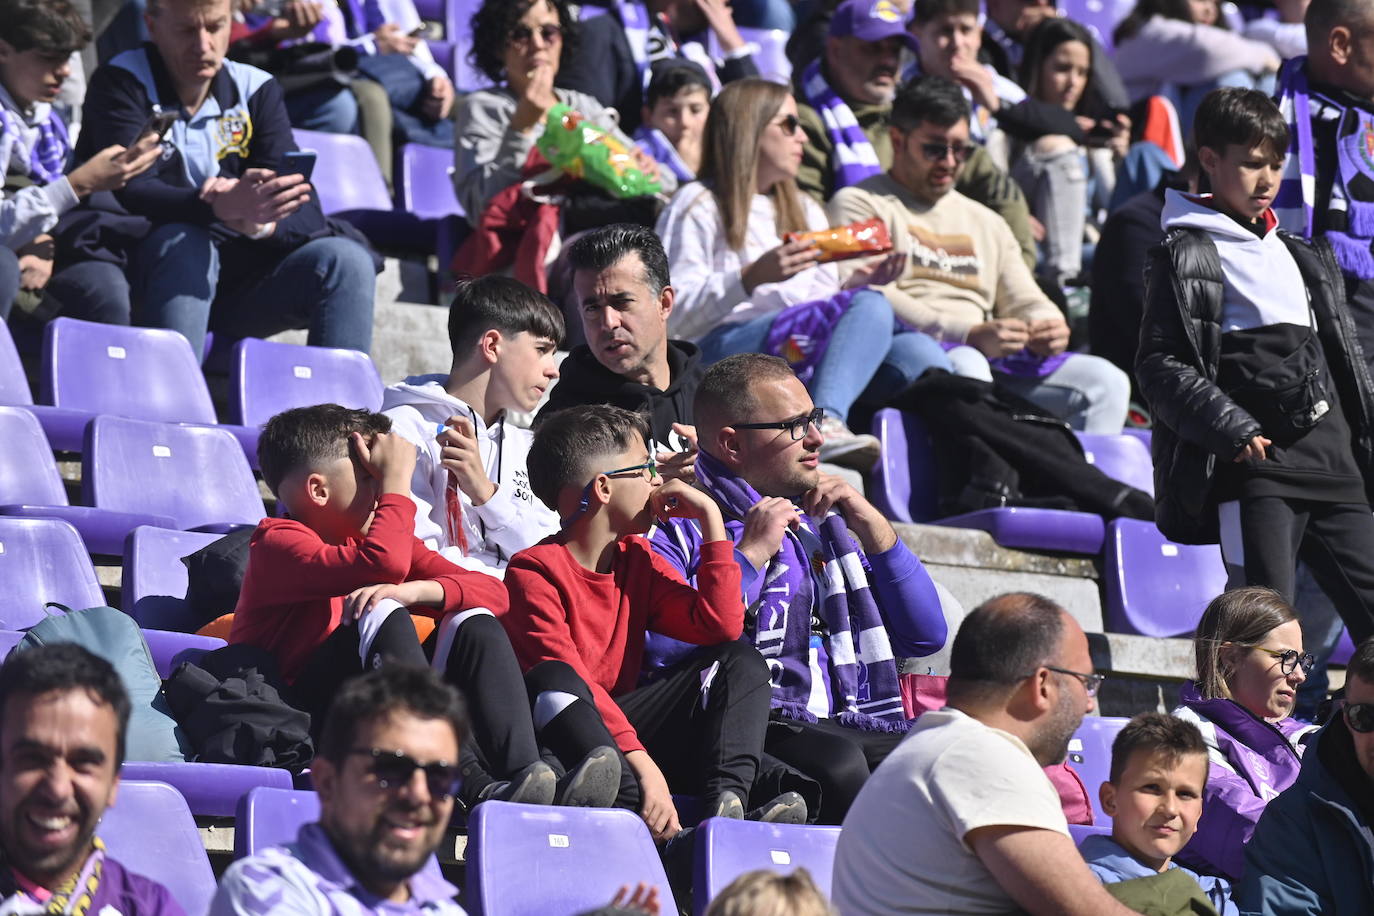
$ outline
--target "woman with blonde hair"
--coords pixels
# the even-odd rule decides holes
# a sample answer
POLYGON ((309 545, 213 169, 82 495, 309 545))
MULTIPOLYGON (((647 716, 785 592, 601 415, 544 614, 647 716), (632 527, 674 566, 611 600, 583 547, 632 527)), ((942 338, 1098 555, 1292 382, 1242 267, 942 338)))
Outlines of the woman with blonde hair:
POLYGON ((1196 834, 1180 854, 1179 861, 1205 873, 1237 880, 1243 867, 1243 851, 1266 804, 1296 780, 1306 739, 1317 727, 1290 717, 1298 688, 1312 668, 1314 657, 1304 651, 1301 625, 1292 606, 1276 591, 1261 586, 1228 590, 1214 599, 1203 613, 1194 638, 1198 679, 1183 684, 1180 707, 1173 713, 1198 725, 1208 743, 1211 764, 1204 794, 1203 812, 1196 834))
POLYGON ((700 180, 683 187, 659 217, 658 230, 668 255, 677 298, 667 324, 671 335, 699 343, 705 363, 742 352, 766 352, 786 358, 823 410, 821 460, 845 463, 867 471, 878 453, 875 438, 850 432, 847 423, 850 407, 860 399, 877 401, 906 387, 928 368, 952 369, 940 345, 925 334, 898 328, 889 302, 875 287, 890 281, 903 270, 903 255, 891 255, 859 270, 843 286, 834 265, 818 263, 819 251, 811 242, 783 240, 786 233, 824 230, 829 224, 820 206, 798 190, 795 180, 804 144, 795 101, 786 87, 758 78, 730 82, 713 102, 705 129, 700 180))

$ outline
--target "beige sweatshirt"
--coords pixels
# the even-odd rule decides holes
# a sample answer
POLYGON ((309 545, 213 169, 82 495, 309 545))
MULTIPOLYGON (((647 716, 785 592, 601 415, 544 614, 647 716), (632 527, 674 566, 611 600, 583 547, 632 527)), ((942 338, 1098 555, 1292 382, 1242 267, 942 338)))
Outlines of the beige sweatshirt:
MULTIPOLYGON (((1028 322, 1046 318, 1062 318, 1062 313, 1040 290, 1021 256, 1019 245, 1005 221, 995 212, 952 189, 932 206, 919 200, 884 172, 837 192, 827 207, 832 226, 879 217, 887 224, 896 251, 909 255, 905 271, 897 281, 882 288, 900 319, 940 340, 964 341, 971 327, 994 318, 1018 317, 1028 322)), ((853 271, 862 261, 841 262, 842 275, 853 271)))

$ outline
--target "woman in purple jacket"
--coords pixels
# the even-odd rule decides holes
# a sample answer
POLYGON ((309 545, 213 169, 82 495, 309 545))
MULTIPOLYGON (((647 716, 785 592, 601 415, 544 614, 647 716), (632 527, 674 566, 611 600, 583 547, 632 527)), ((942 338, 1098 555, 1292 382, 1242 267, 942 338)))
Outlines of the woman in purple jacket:
POLYGON ((1261 587, 1244 587, 1225 592, 1210 603, 1199 622, 1195 639, 1198 677, 1182 686, 1181 705, 1173 714, 1197 723, 1209 745, 1211 761, 1202 815, 1195 835, 1179 855, 1179 860, 1197 871, 1237 880, 1243 868, 1243 849, 1267 803, 1291 785, 1298 775, 1306 738, 1316 727, 1291 718, 1296 691, 1313 666, 1313 656, 1304 652, 1301 627, 1294 610, 1276 591, 1261 587))

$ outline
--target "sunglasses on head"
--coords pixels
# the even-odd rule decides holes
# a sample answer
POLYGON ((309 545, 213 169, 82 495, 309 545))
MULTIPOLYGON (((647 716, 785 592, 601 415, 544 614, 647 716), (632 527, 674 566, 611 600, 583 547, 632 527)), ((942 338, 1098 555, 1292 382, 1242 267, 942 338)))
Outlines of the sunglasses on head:
POLYGON ((384 789, 398 788, 409 784, 416 769, 423 771, 430 794, 436 798, 447 798, 456 796, 462 780, 461 770, 457 765, 442 761, 422 764, 399 750, 393 751, 377 748, 357 748, 349 751, 350 755, 368 756, 372 758, 367 770, 377 781, 378 786, 384 789))
POLYGON ((515 44, 526 45, 531 42, 535 34, 539 35, 544 45, 550 45, 562 39, 562 26, 554 24, 545 24, 535 30, 523 25, 517 26, 510 31, 510 41, 515 44))

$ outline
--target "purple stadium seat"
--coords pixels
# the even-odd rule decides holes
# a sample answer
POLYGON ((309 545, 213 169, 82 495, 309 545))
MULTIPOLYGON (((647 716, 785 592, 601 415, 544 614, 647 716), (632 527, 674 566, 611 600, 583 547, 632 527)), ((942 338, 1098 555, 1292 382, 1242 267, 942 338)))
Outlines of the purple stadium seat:
POLYGON ((1343 629, 1337 644, 1328 660, 1330 665, 1344 666, 1348 664, 1354 653, 1355 646, 1347 630, 1343 629))
POLYGON ((1101 553, 1105 539, 1105 524, 1101 516, 1084 512, 1016 507, 1005 507, 984 510, 938 519, 934 524, 955 527, 979 529, 988 532, 998 544, 1010 548, 1091 555, 1101 553))
POLYGON ((69 506, 65 488, 52 457, 51 448, 36 417, 23 408, 0 406, 0 442, 5 443, 4 457, 0 459, 0 515, 62 519, 72 524, 81 536, 89 552, 99 554, 119 554, 126 535, 134 528, 141 525, 172 527, 173 522, 169 517, 139 513, 131 514, 87 507, 69 506))
POLYGON ((482 6, 482 0, 448 0, 449 23, 452 29, 446 37, 455 42, 455 85, 461 93, 492 86, 491 80, 471 63, 469 57, 473 41, 471 27, 471 16, 482 6))
POLYGON ((1150 450, 1152 441, 1152 430, 1132 427, 1125 427, 1122 432, 1123 435, 1129 435, 1140 440, 1145 446, 1148 452, 1150 450))
POLYGON ((714 897, 740 874, 757 869, 768 869, 785 875, 800 867, 807 868, 822 893, 828 898, 830 893, 832 868, 835 850, 840 833, 840 827, 771 824, 724 818, 709 818, 696 831, 693 894, 693 910, 700 916, 714 897))
MULTIPOLYGON (((739 32, 746 42, 753 42, 758 48, 758 52, 753 57, 761 77, 786 85, 791 85, 792 69, 791 63, 786 54, 785 47, 790 33, 783 30, 740 27, 739 32)), ((710 35, 714 39, 714 31, 710 35)))
POLYGON ((1153 464, 1148 445, 1135 436, 1124 433, 1114 435, 1081 433, 1075 433, 1083 448, 1087 461, 1108 476, 1154 496, 1153 464))
POLYGON ((320 810, 318 797, 314 791, 291 789, 288 773, 288 782, 286 786, 253 788, 240 796, 235 815, 234 858, 237 859, 256 854, 267 848, 293 842, 301 826, 319 819, 320 810))
POLYGON ((399 207, 423 219, 441 219, 451 216, 463 216, 464 212, 456 197, 452 181, 453 151, 412 143, 403 146, 400 153, 401 160, 397 186, 399 207))
POLYGON ((259 788, 290 791, 291 773, 285 769, 215 763, 189 762, 127 762, 122 765, 121 780, 155 781, 169 784, 182 795, 192 814, 199 817, 233 817, 242 799, 250 792, 259 788))
POLYGON ((381 409, 383 385, 375 366, 367 354, 352 350, 305 346, 248 338, 236 344, 231 376, 230 415, 236 423, 257 429, 275 414, 294 407, 333 403, 352 408, 381 409))
POLYGON ((220 534, 190 532, 147 526, 134 528, 124 542, 121 588, 121 605, 142 627, 187 632, 195 628, 197 623, 190 617, 184 600, 188 583, 187 568, 181 559, 220 539, 220 534))
POLYGON ((1111 827, 1112 819, 1100 809, 1099 787, 1110 775, 1112 741, 1130 719, 1119 717, 1086 716, 1070 742, 1067 762, 1078 774, 1084 785, 1093 809, 1095 825, 1111 827))
POLYGON ((25 372, 7 326, 0 321, 0 404, 22 407, 37 417, 51 445, 60 451, 79 451, 85 427, 90 418, 89 412, 43 405, 35 405, 25 372))
POLYGON ((572 913, 604 906, 620 886, 640 882, 657 886, 663 913, 676 912, 676 905, 655 845, 641 817, 624 809, 590 809, 528 805, 491 801, 478 806, 470 817, 467 852, 465 906, 477 916, 545 916, 551 912, 572 913))
POLYGON ((116 804, 107 810, 97 831, 113 857, 129 870, 163 884, 188 914, 206 913, 215 891, 216 881, 194 820, 185 800, 172 786, 161 782, 123 780, 120 784, 116 804))
POLYGON ((26 634, 22 631, 10 630, 0 630, 0 660, 3 660, 18 644, 23 639, 26 634))
POLYGON ((1115 519, 1108 526, 1102 578, 1105 595, 1104 620, 1106 632, 1136 634, 1153 637, 1174 637, 1192 635, 1208 602, 1226 589, 1227 574, 1218 545, 1181 545, 1167 540, 1152 522, 1130 519, 1115 519))
POLYGON ((327 215, 362 210, 391 211, 393 207, 384 179, 368 144, 359 136, 294 129, 293 134, 299 148, 314 150, 318 155, 311 182, 317 193, 320 204, 327 215))
POLYGON ((203 636, 192 633, 143 628, 141 632, 149 649, 159 677, 166 680, 182 662, 196 662, 207 653, 226 646, 226 641, 217 637, 203 636))
POLYGON ((1114 48, 1112 35, 1116 27, 1130 12, 1134 5, 1134 0, 1064 0, 1060 7, 1064 16, 1073 19, 1089 29, 1099 40, 1110 55, 1114 48))
POLYGON ((0 602, 0 628, 15 630, 32 626, 48 616, 43 605, 53 602, 75 609, 100 606, 106 603, 90 559, 78 533, 67 521, 41 518, 0 517, 0 581, 3 585, 3 598, 0 602))
POLYGON ((265 515, 258 487, 237 439, 225 430, 211 427, 169 424, 101 415, 89 425, 83 461, 83 501, 91 505, 123 511, 150 511, 173 518, 177 527, 186 530, 215 527, 224 530, 238 524, 256 525, 265 515))
POLYGON ((1068 824, 1069 832, 1076 845, 1081 845, 1084 840, 1091 836, 1099 835, 1110 836, 1111 832, 1109 827, 1068 824))

